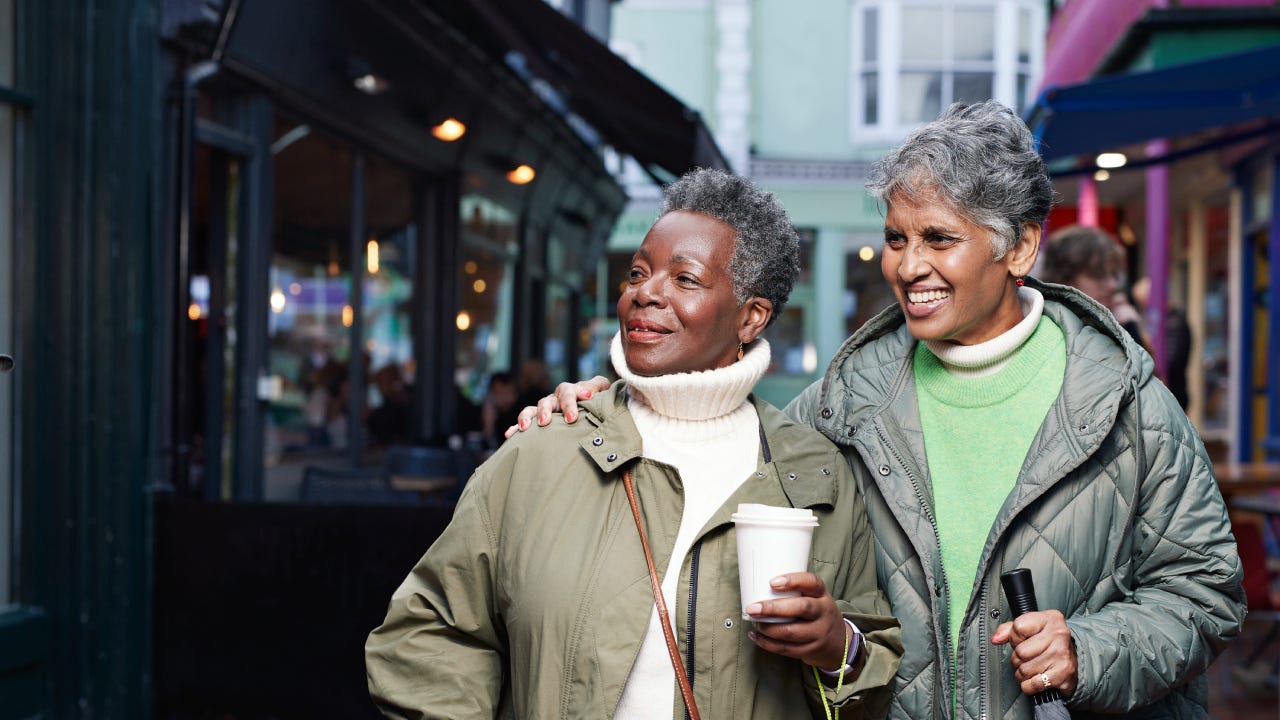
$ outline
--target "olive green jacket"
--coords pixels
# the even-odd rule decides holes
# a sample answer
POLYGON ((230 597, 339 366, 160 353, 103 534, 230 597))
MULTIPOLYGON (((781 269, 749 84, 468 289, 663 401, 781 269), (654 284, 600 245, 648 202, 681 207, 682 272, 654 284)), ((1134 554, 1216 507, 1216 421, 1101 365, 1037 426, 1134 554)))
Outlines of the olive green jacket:
MULTIPOLYGON (((951 684, 959 678, 958 718, 1009 720, 1033 717, 1033 706, 1014 678, 1009 646, 989 642, 997 626, 1011 617, 1000 583, 1000 573, 1020 567, 1032 569, 1040 610, 1059 609, 1066 617, 1078 658, 1078 687, 1066 703, 1073 717, 1206 718, 1206 668, 1238 632, 1245 612, 1241 567, 1224 504, 1203 445, 1183 411, 1153 373, 1153 362, 1102 307, 1075 290, 1026 280, 1045 295, 1044 312, 1065 334, 1067 359, 1063 386, 1031 445, 1018 478, 989 532, 970 597, 949 598, 966 606, 958 647, 953 647, 946 627, 949 607, 911 360, 915 344, 896 305, 872 319, 842 346, 825 375, 786 409, 838 442, 852 467, 875 533, 880 582, 904 628, 904 654, 894 686, 890 717, 912 720, 952 717, 951 684)), ((982 458, 974 457, 972 473, 982 474, 982 458)))
MULTIPOLYGON (((562 422, 509 439, 474 475, 463 494, 453 520, 392 597, 386 621, 367 638, 366 659, 371 698, 385 715, 396 718, 607 718, 613 715, 647 628, 654 603, 643 553, 621 480, 622 468, 631 468, 656 566, 667 567, 682 514, 681 482, 675 468, 641 457, 641 440, 625 402, 624 386, 620 383, 583 404, 581 420, 571 425, 562 422)), ((679 645, 691 673, 701 717, 712 719, 822 717, 810 667, 760 649, 746 637, 752 626, 741 618, 735 537, 730 517, 740 502, 812 508, 821 522, 814 535, 810 569, 820 575, 846 615, 867 635, 868 661, 858 678, 828 698, 845 705, 844 719, 883 714, 900 653, 900 631, 875 583, 873 543, 862 503, 845 463, 832 444, 808 427, 795 424, 774 407, 754 401, 772 454, 706 523, 683 565, 673 612, 679 645)), ((676 719, 684 714, 675 683, 669 698, 676 719)))

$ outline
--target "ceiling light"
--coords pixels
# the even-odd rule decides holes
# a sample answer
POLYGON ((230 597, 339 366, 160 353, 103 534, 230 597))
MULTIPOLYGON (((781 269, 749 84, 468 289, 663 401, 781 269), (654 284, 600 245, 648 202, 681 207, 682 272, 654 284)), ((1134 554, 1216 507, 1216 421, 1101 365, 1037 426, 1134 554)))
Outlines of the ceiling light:
POLYGON ((371 72, 356 76, 352 81, 355 88, 369 95, 376 95, 384 91, 388 88, 388 84, 386 80, 379 76, 371 72))
POLYGON ((1100 153, 1096 158, 1095 163, 1099 168, 1112 169, 1123 167, 1127 162, 1127 158, 1123 153, 1113 152, 1100 153))
POLYGON ((536 174, 535 170, 531 167, 525 164, 520 164, 505 175, 508 181, 514 184, 521 185, 527 184, 535 178, 536 174))
POLYGON ((454 118, 448 118, 431 128, 431 134, 438 139, 445 142, 452 142, 460 138, 465 134, 467 129, 465 124, 454 118))
POLYGON ((1093 179, 1098 182, 1102 182, 1107 180, 1110 178, 1110 174, 1108 170, 1104 169, 1099 169, 1093 174, 1093 179))
POLYGON ((875 249, 868 245, 860 248, 858 255, 861 260, 865 262, 870 262, 875 256, 875 249))

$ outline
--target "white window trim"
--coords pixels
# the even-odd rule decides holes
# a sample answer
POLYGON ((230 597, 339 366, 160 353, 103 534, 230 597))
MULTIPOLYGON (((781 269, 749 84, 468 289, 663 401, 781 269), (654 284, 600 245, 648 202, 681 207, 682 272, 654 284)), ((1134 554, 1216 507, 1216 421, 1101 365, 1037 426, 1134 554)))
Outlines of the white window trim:
POLYGON ((907 6, 930 5, 945 5, 951 9, 967 7, 985 7, 994 9, 996 28, 995 56, 992 63, 956 63, 946 69, 951 71, 969 68, 985 70, 994 68, 993 93, 995 99, 1017 110, 1020 103, 1016 95, 1018 73, 1025 71, 1028 75, 1027 97, 1020 100, 1024 107, 1034 101, 1034 90, 1043 70, 1045 20, 1041 0, 879 0, 850 0, 849 101, 849 141, 856 146, 895 144, 918 124, 903 124, 898 121, 899 103, 898 78, 903 70, 901 58, 901 33, 902 9, 907 6), (864 124, 862 114, 866 93, 862 78, 864 67, 862 60, 865 8, 877 8, 880 27, 875 64, 878 94, 878 124, 864 124), (1031 49, 1029 63, 1019 63, 1017 58, 1019 12, 1030 13, 1031 49))

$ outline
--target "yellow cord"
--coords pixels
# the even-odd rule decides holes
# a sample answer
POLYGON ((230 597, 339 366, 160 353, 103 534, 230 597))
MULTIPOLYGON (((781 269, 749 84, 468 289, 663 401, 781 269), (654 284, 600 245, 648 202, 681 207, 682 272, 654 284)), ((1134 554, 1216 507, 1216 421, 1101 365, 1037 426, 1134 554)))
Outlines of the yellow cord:
MULTIPOLYGON (((839 720, 840 707, 832 707, 826 696, 822 679, 816 666, 811 666, 817 683, 827 720, 839 720)), ((848 666, 848 652, 852 634, 847 625, 846 627, 843 655, 843 661, 838 675, 834 693, 838 695, 842 687, 846 667, 848 666)))

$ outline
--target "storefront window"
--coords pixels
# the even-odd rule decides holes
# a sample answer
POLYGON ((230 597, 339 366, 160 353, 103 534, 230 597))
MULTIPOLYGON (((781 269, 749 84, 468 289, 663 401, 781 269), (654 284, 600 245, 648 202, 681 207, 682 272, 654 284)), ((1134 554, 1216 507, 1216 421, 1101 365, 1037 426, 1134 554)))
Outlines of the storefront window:
MULTIPOLYGON (((15 110, 12 106, 0 100, 0 354, 13 355, 12 327, 14 290, 12 286, 14 213, 15 110)), ((10 579, 12 550, 13 514, 18 511, 13 485, 12 450, 13 428, 13 374, 0 372, 0 508, 0 580, 0 609, 10 605, 13 599, 10 579)), ((12 0, 0 0, 0 88, 12 88, 14 82, 13 67, 13 39, 14 13, 12 0)))
POLYGON ((365 259, 351 257, 351 187, 353 160, 350 148, 305 126, 280 117, 277 122, 274 150, 274 222, 268 293, 268 368, 259 396, 267 399, 268 409, 265 453, 268 469, 288 453, 348 447, 349 363, 356 362, 367 370, 365 354, 353 351, 351 333, 354 317, 350 300, 354 267, 365 259))
POLYGON ((869 319, 895 301, 892 291, 883 278, 880 262, 883 239, 878 234, 865 233, 851 236, 845 246, 845 291, 843 312, 846 336, 851 335, 869 319))
POLYGON ((459 272, 459 311, 457 316, 456 381, 468 398, 476 402, 483 398, 489 375, 499 371, 510 371, 510 347, 514 286, 514 264, 518 254, 515 213, 481 196, 467 195, 461 201, 461 234, 463 242, 459 272))
POLYGON ((412 271, 418 233, 414 220, 411 177, 386 162, 372 156, 365 163, 366 230, 362 310, 364 346, 372 376, 368 390, 367 445, 374 446, 412 442, 416 434, 412 427, 412 385, 415 369, 411 317, 413 298, 412 271))
POLYGON ((802 376, 812 374, 817 368, 817 351, 812 339, 814 335, 813 328, 806 324, 814 302, 812 282, 812 272, 816 232, 811 228, 802 228, 798 231, 799 241, 800 269, 787 305, 765 332, 765 336, 770 343, 772 359, 768 374, 775 375, 802 376))

